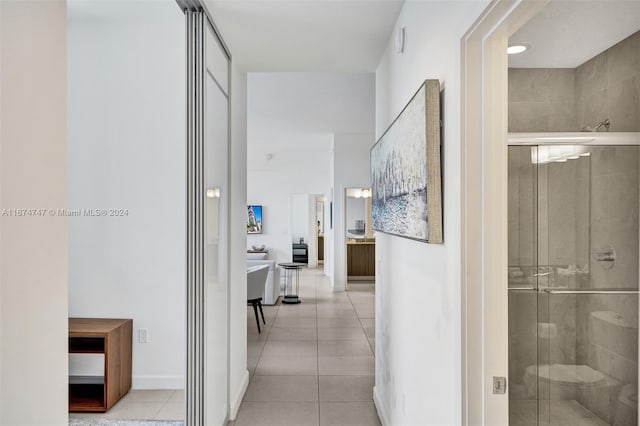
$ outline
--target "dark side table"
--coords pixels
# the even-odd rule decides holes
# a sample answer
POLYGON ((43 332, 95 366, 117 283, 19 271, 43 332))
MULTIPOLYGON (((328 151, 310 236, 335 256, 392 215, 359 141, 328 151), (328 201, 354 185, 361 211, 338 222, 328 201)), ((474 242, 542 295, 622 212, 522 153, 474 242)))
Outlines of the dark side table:
POLYGON ((299 270, 308 265, 301 263, 291 262, 293 263, 279 263, 278 265, 284 269, 285 279, 285 283, 284 296, 281 303, 288 304, 296 304, 301 303, 299 296, 299 270), (289 285, 289 278, 291 278, 291 285, 289 285), (294 282, 294 276, 295 278, 295 285, 294 282))

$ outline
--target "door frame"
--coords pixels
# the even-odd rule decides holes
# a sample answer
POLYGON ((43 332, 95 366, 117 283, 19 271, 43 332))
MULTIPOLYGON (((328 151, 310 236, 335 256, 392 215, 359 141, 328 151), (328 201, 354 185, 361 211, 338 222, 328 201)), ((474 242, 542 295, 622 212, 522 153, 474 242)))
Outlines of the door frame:
POLYGON ((461 213, 462 375, 462 425, 508 425, 508 394, 493 394, 493 376, 508 377, 508 309, 507 276, 508 226, 507 217, 507 166, 508 62, 506 50, 510 36, 541 9, 550 0, 493 0, 461 39, 461 213))
MULTIPOLYGON (((187 269, 186 284, 186 309, 187 315, 186 330, 185 407, 185 426, 194 426, 209 423, 206 389, 206 361, 206 290, 204 259, 205 251, 204 237, 206 222, 204 218, 205 210, 205 131, 206 104, 205 99, 205 74, 207 70, 206 33, 209 26, 227 61, 227 121, 228 131, 227 138, 228 160, 230 164, 231 145, 232 109, 231 105, 232 93, 231 83, 232 59, 230 52, 206 5, 204 0, 175 0, 179 7, 185 13, 187 50, 186 55, 186 108, 187 196, 185 200, 187 217, 186 264, 187 269)), ((230 292, 231 260, 229 256, 224 266, 227 273, 226 319, 227 323, 226 332, 227 351, 226 356, 226 423, 235 416, 232 405, 230 384, 231 356, 231 296, 230 292)), ((231 199, 223 215, 229 225, 231 217, 231 199)), ((229 254, 232 235, 229 232, 224 248, 229 254)), ((231 171, 229 166, 227 173, 228 190, 230 194, 231 188, 231 171)))

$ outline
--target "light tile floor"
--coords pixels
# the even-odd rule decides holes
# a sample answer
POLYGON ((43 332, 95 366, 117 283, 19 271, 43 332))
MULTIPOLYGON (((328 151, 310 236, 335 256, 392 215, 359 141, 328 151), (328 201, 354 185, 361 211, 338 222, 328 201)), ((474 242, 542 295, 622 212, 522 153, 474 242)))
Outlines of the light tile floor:
POLYGON ((122 420, 184 420, 184 390, 132 390, 117 403, 107 413, 69 413, 70 419, 99 419, 122 420))
MULTIPOLYGON (((327 278, 318 270, 302 270, 300 277, 300 296, 303 303, 296 305, 264 306, 266 323, 261 334, 258 333, 252 308, 247 309, 248 368, 250 373, 250 383, 236 420, 231 426, 380 426, 372 398, 374 382, 375 297, 373 284, 359 284, 346 293, 334 293, 327 278)), ((184 420, 184 390, 132 390, 107 413, 70 413, 70 418, 127 420, 134 419, 161 420, 184 420)))
POLYGON ((230 424, 238 426, 376 426, 380 424, 372 399, 374 380, 375 297, 373 284, 357 284, 348 292, 334 293, 327 278, 318 269, 300 271, 300 296, 303 303, 296 305, 264 306, 266 323, 261 334, 258 333, 252 308, 247 310, 248 335, 248 367, 250 374, 250 383, 236 420, 230 424))

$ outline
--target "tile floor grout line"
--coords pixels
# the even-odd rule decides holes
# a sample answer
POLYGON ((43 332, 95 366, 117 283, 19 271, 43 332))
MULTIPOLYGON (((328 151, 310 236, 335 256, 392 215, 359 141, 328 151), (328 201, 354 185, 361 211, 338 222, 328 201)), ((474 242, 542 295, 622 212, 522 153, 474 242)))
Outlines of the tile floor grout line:
POLYGON ((153 420, 162 420, 158 418, 158 417, 162 411, 162 410, 172 398, 176 391, 174 389, 173 391, 169 396, 164 402, 157 413, 156 414, 153 418, 153 420))
MULTIPOLYGON (((260 353, 258 357, 258 360, 252 374, 250 374, 249 381, 247 388, 251 383, 251 381, 256 374, 257 369, 259 364, 262 359, 263 352, 272 330, 273 330, 279 311, 281 305, 274 305, 278 307, 277 308, 273 318, 273 323, 269 329, 268 333, 266 333, 264 341, 261 347, 260 353)), ((243 397, 243 403, 244 401, 244 395, 243 397)))
MULTIPOLYGON (((358 314, 355 308, 355 306, 350 294, 347 294, 349 300, 355 313, 367 341, 369 348, 371 351, 375 360, 375 351, 372 347, 369 337, 363 324, 362 323, 362 319, 358 314)), ((375 304, 374 306, 374 328, 375 326, 375 304)), ((374 288, 374 295, 375 293, 375 286, 374 288)))

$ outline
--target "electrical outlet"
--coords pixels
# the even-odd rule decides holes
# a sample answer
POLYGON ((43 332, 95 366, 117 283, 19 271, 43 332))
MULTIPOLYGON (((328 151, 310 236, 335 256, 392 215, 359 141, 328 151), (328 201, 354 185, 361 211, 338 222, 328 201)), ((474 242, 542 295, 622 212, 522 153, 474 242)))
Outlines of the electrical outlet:
POLYGON ((139 331, 139 343, 148 343, 148 329, 146 328, 140 328, 139 331))

